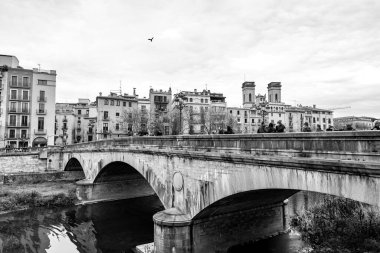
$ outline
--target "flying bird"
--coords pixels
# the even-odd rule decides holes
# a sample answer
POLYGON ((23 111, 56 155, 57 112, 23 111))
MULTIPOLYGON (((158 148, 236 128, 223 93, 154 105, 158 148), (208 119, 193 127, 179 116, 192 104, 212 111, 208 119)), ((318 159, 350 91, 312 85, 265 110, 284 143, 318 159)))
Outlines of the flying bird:
POLYGON ((153 36, 152 38, 148 38, 148 40, 150 40, 152 42, 154 38, 153 36))

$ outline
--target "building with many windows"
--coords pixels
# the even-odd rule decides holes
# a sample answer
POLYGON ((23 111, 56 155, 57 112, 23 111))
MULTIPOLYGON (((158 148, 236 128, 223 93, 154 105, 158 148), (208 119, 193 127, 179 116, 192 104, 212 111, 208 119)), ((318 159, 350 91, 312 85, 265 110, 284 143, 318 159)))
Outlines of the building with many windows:
POLYGON ((355 116, 347 116, 345 117, 340 117, 334 118, 334 128, 338 130, 345 130, 349 124, 352 128, 353 128, 357 130, 369 130, 373 129, 376 118, 369 117, 363 116, 359 117, 355 116))
POLYGON ((96 140, 97 115, 96 106, 93 104, 91 104, 89 99, 78 99, 78 103, 57 103, 56 106, 55 129, 55 145, 64 145, 76 143, 85 142, 96 140))
POLYGON ((54 131, 56 78, 56 70, 43 70, 35 68, 31 69, 25 69, 20 66, 17 57, 9 55, 0 55, 0 147, 9 146, 18 148, 32 146, 45 146, 54 144, 54 131))
POLYGON ((123 137, 128 136, 133 134, 136 129, 137 132, 140 125, 139 113, 138 108, 138 97, 135 93, 132 95, 125 94, 121 95, 116 93, 111 92, 108 96, 103 96, 101 92, 96 98, 97 120, 97 130, 96 135, 98 140, 111 138, 118 137, 123 137))

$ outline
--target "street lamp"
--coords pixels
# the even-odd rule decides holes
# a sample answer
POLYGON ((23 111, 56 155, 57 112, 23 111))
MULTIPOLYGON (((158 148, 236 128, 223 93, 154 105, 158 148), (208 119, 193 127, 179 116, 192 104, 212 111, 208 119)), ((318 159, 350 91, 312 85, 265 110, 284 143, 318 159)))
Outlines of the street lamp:
POLYGON ((179 120, 180 124, 180 134, 184 134, 182 132, 182 111, 187 105, 183 102, 188 99, 187 98, 184 94, 180 93, 178 94, 176 94, 174 100, 175 107, 179 110, 180 116, 179 120))

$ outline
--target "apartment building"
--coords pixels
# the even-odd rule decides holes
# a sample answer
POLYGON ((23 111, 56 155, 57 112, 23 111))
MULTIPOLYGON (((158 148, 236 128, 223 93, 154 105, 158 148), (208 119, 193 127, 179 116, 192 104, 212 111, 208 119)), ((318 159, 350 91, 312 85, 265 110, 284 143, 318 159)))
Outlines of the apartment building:
POLYGON ((170 135, 172 132, 171 125, 172 127, 170 115, 171 110, 170 106, 172 102, 172 91, 170 87, 167 91, 161 89, 159 90, 155 90, 151 87, 149 91, 150 111, 150 126, 149 133, 156 135, 170 135))
POLYGON ((138 109, 138 97, 135 93, 132 95, 125 94, 121 95, 112 92, 107 96, 103 96, 101 92, 96 98, 96 102, 97 120, 96 124, 97 126, 96 137, 98 140, 111 138, 118 137, 123 137, 131 135, 139 131, 140 123, 138 109))
POLYGON ((56 70, 43 70, 35 68, 31 69, 25 69, 20 66, 17 57, 9 55, 0 55, 0 147, 9 146, 17 148, 33 146, 39 146, 54 145, 54 139, 55 97, 56 83, 56 70))
MULTIPOLYGON (((227 125, 227 120, 226 101, 225 96, 221 93, 214 93, 209 90, 198 91, 195 88, 194 91, 182 91, 174 96, 181 98, 183 105, 182 104, 181 121, 182 133, 187 134, 193 134, 216 133, 220 129, 225 129, 227 125)), ((174 103, 172 109, 178 111, 180 107, 174 103)))
POLYGON ((97 115, 96 106, 91 103, 89 99, 83 99, 79 98, 77 103, 57 103, 55 107, 56 108, 55 125, 55 145, 67 145, 76 143, 92 141, 96 140, 97 115))

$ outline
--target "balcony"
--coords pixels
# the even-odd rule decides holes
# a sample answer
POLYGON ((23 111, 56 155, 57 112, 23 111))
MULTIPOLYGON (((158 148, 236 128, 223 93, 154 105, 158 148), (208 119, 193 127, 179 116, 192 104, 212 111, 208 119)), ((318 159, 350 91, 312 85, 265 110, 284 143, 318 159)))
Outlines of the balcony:
POLYGON ((31 86, 31 82, 24 82, 20 81, 16 82, 9 81, 9 87, 16 88, 30 88, 31 86))
POLYGON ((30 138, 29 134, 16 133, 13 135, 7 135, 6 133, 5 138, 6 139, 28 139, 30 138))
POLYGON ((47 133, 46 129, 35 129, 34 132, 35 135, 46 135, 47 133))
POLYGON ((36 114, 39 115, 46 115, 46 110, 44 109, 36 109, 36 114))
POLYGON ((24 114, 29 114, 30 112, 29 108, 16 108, 8 107, 8 113, 13 113, 13 114, 17 113, 24 114))
POLYGON ((40 97, 37 97, 37 101, 40 102, 47 102, 47 97, 43 96, 43 97, 38 96, 40 97))
POLYGON ((30 99, 29 95, 28 97, 24 97, 21 95, 19 95, 14 97, 10 96, 9 95, 9 100, 16 100, 25 101, 29 101, 30 99))
POLYGON ((6 127, 11 128, 29 128, 30 126, 30 122, 6 122, 6 127))
POLYGON ((109 116, 103 116, 102 119, 104 121, 109 121, 110 120, 109 116))

